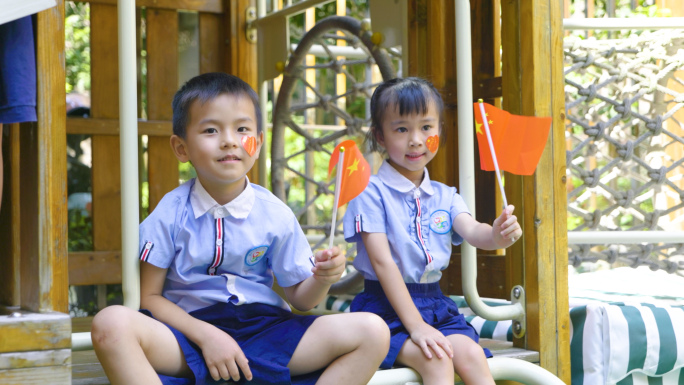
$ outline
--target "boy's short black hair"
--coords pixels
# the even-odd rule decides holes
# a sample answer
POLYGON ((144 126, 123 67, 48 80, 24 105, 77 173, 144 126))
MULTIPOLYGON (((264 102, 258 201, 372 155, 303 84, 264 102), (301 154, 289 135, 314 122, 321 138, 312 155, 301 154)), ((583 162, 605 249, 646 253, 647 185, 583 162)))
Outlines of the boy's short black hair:
POLYGON ((427 114, 430 101, 433 101, 438 111, 439 117, 439 131, 442 136, 444 102, 440 94, 431 82, 421 78, 415 77, 409 77, 405 78, 395 78, 381 83, 375 90, 372 96, 370 105, 371 113, 371 126, 366 137, 366 141, 374 152, 382 150, 377 141, 378 136, 382 136, 382 124, 385 111, 389 108, 393 108, 398 107, 400 116, 412 114, 427 114))
POLYGON ((202 103, 215 98, 222 94, 245 96, 249 97, 253 103, 257 122, 257 133, 262 133, 262 118, 260 105, 258 96, 251 86, 236 76, 224 73, 217 72, 213 73, 207 73, 194 77, 186 82, 176 93, 173 99, 172 105, 173 113, 173 134, 182 138, 186 138, 186 129, 191 104, 197 99, 202 103))

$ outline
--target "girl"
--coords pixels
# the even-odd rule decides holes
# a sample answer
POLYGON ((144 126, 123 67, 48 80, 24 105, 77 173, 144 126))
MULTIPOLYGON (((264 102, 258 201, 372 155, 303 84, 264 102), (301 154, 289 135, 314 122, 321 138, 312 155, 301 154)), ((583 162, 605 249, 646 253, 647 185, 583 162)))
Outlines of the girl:
POLYGON ((380 367, 389 368, 396 363, 414 368, 422 377, 424 384, 454 384, 454 370, 468 384, 495 384, 485 359, 492 354, 478 345, 478 334, 459 312, 455 303, 441 293, 439 285, 442 270, 448 266, 452 244, 458 245, 464 240, 481 249, 507 248, 521 236, 522 232, 513 211, 513 206, 508 206, 492 226, 475 221, 456 189, 430 180, 426 166, 436 154, 442 129, 443 100, 431 82, 418 78, 396 78, 377 86, 371 100, 371 129, 367 138, 373 150, 383 149, 387 157, 362 194, 350 202, 344 218, 345 240, 358 243, 354 267, 365 276, 365 291, 354 298, 351 311, 366 311, 378 314, 387 322, 391 332, 390 351, 380 367))

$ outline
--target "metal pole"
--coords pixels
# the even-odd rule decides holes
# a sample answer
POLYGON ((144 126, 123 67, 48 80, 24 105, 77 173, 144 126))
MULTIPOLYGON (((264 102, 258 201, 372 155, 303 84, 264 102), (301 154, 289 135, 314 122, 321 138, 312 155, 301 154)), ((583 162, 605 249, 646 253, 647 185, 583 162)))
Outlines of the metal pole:
POLYGON ((567 18, 563 20, 563 28, 566 30, 637 30, 680 29, 684 28, 684 17, 673 17, 671 18, 567 18))
MULTIPOLYGON (((138 253, 139 200, 138 173, 138 147, 136 71, 136 45, 135 0, 117 0, 118 16, 119 81, 120 129, 120 134, 122 230, 122 286, 125 306, 138 310, 140 305, 140 291, 138 253)), ((72 350, 88 350, 93 348, 90 333, 73 333, 72 338, 72 350)))
MULTIPOLYGON (((264 25, 270 21, 278 18, 296 15, 307 10, 309 8, 319 6, 330 2, 334 0, 304 0, 295 4, 287 6, 281 10, 271 13, 267 15, 261 16, 255 21, 255 26, 260 24, 264 25)), ((261 9, 265 10, 265 6, 261 9)))
MULTIPOLYGON (((459 184, 462 196, 467 206, 475 217, 475 179, 473 119, 472 62, 472 57, 470 34, 470 0, 456 0, 455 12, 457 60, 457 82, 459 86, 457 95, 459 104, 458 125, 459 184)), ((496 307, 490 307, 481 300, 476 288, 477 268, 476 253, 474 247, 465 242, 461 245, 462 257, 462 282, 464 295, 468 304, 477 315, 489 320, 503 320, 512 319, 524 322, 524 309, 521 303, 496 307)))
POLYGON ((575 231, 577 232, 570 231, 568 234, 568 244, 625 244, 648 243, 684 243, 684 232, 680 231, 575 231))
MULTIPOLYGON (((563 385, 564 383, 550 372, 534 364, 523 360, 505 357, 494 357, 487 360, 491 374, 495 380, 507 380, 516 381, 528 385, 563 385)), ((398 368, 387 370, 378 370, 367 385, 404 385, 408 383, 422 383, 422 378, 415 370, 408 368, 398 368)))
POLYGON ((138 146, 136 64, 136 41, 135 0, 118 0, 119 90, 120 120, 120 137, 122 221, 122 282, 124 305, 135 310, 140 308, 140 291, 138 254, 139 240, 139 215, 138 198, 139 194, 138 177, 138 146))
MULTIPOLYGON (((258 160, 258 170, 259 170, 257 183, 263 187, 268 188, 269 179, 267 174, 268 160, 268 155, 270 152, 270 143, 268 143, 267 139, 270 135, 267 135, 268 119, 267 105, 268 105, 268 81, 263 81, 259 86, 259 100, 262 116, 262 125, 263 139, 261 153, 258 160)), ((265 16, 266 12, 266 0, 257 0, 257 20, 265 16)), ((275 98, 274 96, 272 107, 275 107, 275 98)), ((264 42, 260 42, 260 44, 264 44, 264 42)))

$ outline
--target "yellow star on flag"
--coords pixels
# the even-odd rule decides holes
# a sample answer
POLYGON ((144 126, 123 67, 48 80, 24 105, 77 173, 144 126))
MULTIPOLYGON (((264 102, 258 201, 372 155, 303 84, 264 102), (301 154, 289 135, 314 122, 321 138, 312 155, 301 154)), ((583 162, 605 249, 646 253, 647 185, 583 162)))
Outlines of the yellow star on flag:
POLYGON ((482 135, 483 133, 481 129, 481 128, 483 125, 484 124, 478 123, 476 121, 476 133, 482 135))
POLYGON ((347 175, 351 175, 353 172, 358 170, 359 159, 355 159, 353 164, 346 168, 349 170, 349 174, 347 175))

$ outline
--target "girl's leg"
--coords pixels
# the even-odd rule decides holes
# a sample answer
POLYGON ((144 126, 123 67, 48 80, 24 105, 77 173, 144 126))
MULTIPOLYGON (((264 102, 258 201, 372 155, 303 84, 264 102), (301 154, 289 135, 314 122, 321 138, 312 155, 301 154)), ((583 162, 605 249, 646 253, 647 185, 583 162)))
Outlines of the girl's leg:
POLYGON ((322 384, 366 384, 371 378, 385 357, 389 349, 389 331, 385 322, 376 315, 368 313, 349 313, 324 316, 317 318, 303 336, 294 352, 288 367, 293 375, 298 375, 312 372, 328 366, 317 383, 322 384))
POLYGON ((441 359, 434 355, 430 360, 426 357, 421 348, 408 338, 400 350, 397 358, 397 362, 403 365, 413 368, 421 375, 424 385, 441 385, 443 384, 454 385, 454 367, 452 361, 446 354, 441 359))
POLYGON ((467 385, 494 385, 495 383, 490 372, 486 357, 481 346, 467 336, 463 335, 455 334, 447 336, 451 343, 453 348, 453 365, 455 370, 467 385))
POLYGON ((99 312, 93 320, 92 329, 92 338, 95 351, 112 385, 125 384, 162 384, 156 372, 177 377, 188 377, 192 375, 190 370, 185 361, 185 357, 174 335, 168 327, 156 320, 138 312, 123 306, 110 306, 99 312))

